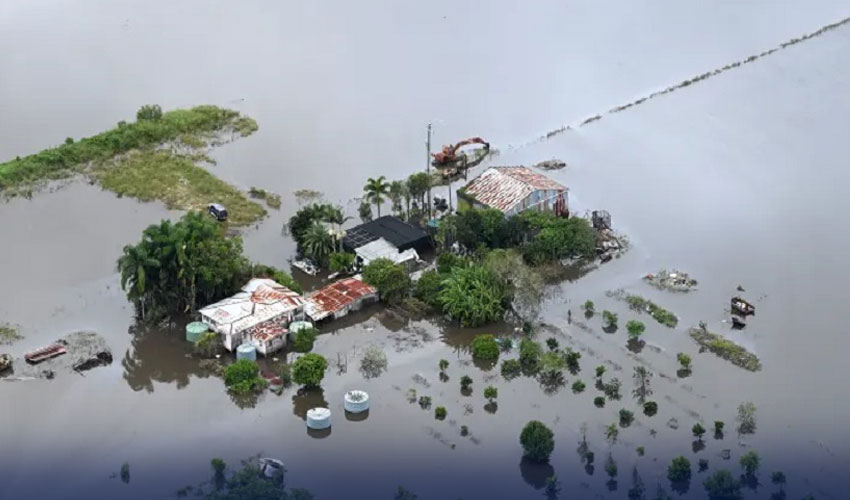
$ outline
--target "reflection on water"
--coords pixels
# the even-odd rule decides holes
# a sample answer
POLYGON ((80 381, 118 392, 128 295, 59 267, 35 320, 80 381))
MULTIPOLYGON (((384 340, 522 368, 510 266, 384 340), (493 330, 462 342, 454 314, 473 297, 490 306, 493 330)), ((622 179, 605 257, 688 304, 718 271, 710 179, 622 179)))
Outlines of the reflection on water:
POLYGON ((330 436, 333 428, 329 427, 325 429, 315 429, 307 428, 307 433, 311 438, 318 439, 324 439, 330 436))
POLYGON ((324 390, 321 388, 300 388, 292 397, 292 413, 306 422, 306 416, 308 411, 313 408, 329 408, 329 404, 324 397, 324 390))
POLYGON ((539 490, 546 487, 547 479, 555 475, 555 468, 548 462, 536 462, 523 457, 519 465, 521 475, 524 481, 535 489, 539 490))
POLYGON ((370 410, 368 409, 362 412, 355 413, 344 411, 346 421, 356 422, 360 422, 364 421, 368 419, 370 410))
POLYGON ((124 371, 123 377, 134 391, 144 390, 150 393, 154 392, 154 382, 165 383, 174 383, 179 390, 189 385, 191 376, 206 378, 210 374, 199 368, 197 360, 191 359, 191 350, 190 343, 186 342, 182 328, 175 326, 168 329, 138 328, 133 335, 130 347, 122 360, 124 371))

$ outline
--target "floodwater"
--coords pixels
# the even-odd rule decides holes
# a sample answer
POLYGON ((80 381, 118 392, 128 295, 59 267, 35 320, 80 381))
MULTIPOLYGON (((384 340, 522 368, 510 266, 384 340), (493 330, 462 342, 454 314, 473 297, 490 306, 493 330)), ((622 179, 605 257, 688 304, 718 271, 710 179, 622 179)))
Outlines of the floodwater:
MULTIPOLYGON (((543 479, 554 472, 573 496, 624 498, 635 464, 652 492, 671 457, 681 454, 736 471, 743 443, 762 454, 761 487, 750 498, 769 495, 769 470, 786 471, 789 497, 842 498, 837 480, 850 460, 842 368, 848 343, 842 319, 847 247, 843 117, 850 113, 850 27, 840 28, 733 71, 527 147, 528 139, 847 17, 842 2, 616 2, 544 2, 531 6, 506 2, 239 2, 12 2, 0 3, 0 158, 24 155, 71 137, 88 136, 131 116, 141 103, 158 103, 167 108, 213 102, 255 116, 261 131, 216 151, 216 174, 241 187, 258 186, 283 194, 284 208, 245 233, 245 250, 256 260, 283 267, 294 248, 280 228, 298 205, 292 191, 308 187, 353 210, 365 177, 403 178, 425 162, 424 126, 435 122, 435 145, 478 134, 500 149, 499 164, 530 164, 557 156, 570 166, 551 175, 571 187, 571 204, 580 211, 605 207, 633 245, 627 255, 553 291, 544 308, 541 340, 551 335, 583 352, 580 377, 589 388, 576 396, 567 387, 548 395, 530 378, 504 382, 497 370, 474 365, 464 347, 474 334, 437 321, 406 322, 375 307, 327 327, 314 349, 333 361, 348 359, 348 370, 329 369, 321 393, 264 395, 250 408, 232 403, 220 380, 201 373, 179 331, 129 334, 133 313, 120 291, 113 261, 149 222, 180 215, 156 203, 140 204, 82 183, 0 205, 0 320, 19 325, 25 339, 5 349, 16 356, 76 329, 96 330, 107 338, 117 361, 79 376, 60 372, 54 381, 0 382, 0 498, 92 498, 162 498, 207 476, 209 458, 219 455, 232 464, 257 452, 285 460, 291 484, 308 488, 320 497, 391 498, 398 483, 429 498, 539 498, 543 479), (622 287, 651 298, 680 315, 679 329, 662 328, 647 317, 646 347, 637 355, 625 349, 625 333, 605 334, 599 316, 585 320, 577 306, 588 299, 619 312, 621 324, 635 316, 604 293, 622 287), (701 321, 759 354, 765 370, 750 374, 697 349, 683 330, 701 321), (631 370, 638 362, 651 368, 658 416, 641 416, 609 446, 602 431, 622 407, 633 408, 631 370), (556 432, 556 449, 548 468, 521 463, 518 436, 524 422, 534 418, 548 423, 556 432), (699 290, 687 295, 660 292, 641 283, 640 276, 663 266, 681 267, 700 280, 699 290), (594 408, 593 369, 600 363, 623 382, 623 400, 594 408), (731 333, 725 308, 739 283, 758 310, 746 330, 731 333), (342 395, 350 388, 363 388, 373 397, 368 419, 353 422, 342 415, 342 395), (357 369, 359 352, 375 343, 389 356, 389 371, 368 381, 357 369), (307 408, 326 402, 335 414, 330 435, 308 436, 301 417, 307 408), (727 436, 694 453, 689 428, 699 419, 709 426, 716 419, 727 421, 727 436), (758 406, 758 432, 740 441, 732 430, 736 404, 747 399, 758 406), (449 409, 443 422, 405 398, 410 387, 449 409), (596 469, 585 469, 576 453, 584 421, 596 469), (676 377, 675 352, 694 356, 694 373, 683 380, 676 377), (617 485, 608 484, 602 464, 610 451, 620 466, 617 485), (487 383, 499 387, 498 409, 488 413, 482 393, 487 383), (458 380, 466 373, 474 379, 472 395, 461 395, 458 380), (449 381, 441 382, 436 365, 441 357, 450 360, 449 381), (130 484, 109 476, 130 463, 130 484), (732 461, 722 461, 721 450, 731 449, 732 461)), ((702 474, 695 474, 688 495, 700 498, 702 474)), ((508 333, 503 324, 480 332, 508 333)))

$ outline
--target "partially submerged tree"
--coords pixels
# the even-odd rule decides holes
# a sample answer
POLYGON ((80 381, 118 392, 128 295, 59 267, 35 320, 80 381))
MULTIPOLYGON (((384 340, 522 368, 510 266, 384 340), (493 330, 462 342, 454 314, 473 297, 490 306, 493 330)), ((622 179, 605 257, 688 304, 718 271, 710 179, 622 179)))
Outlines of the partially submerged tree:
POLYGON ((307 353, 299 358, 293 363, 291 371, 293 380, 298 384, 307 387, 318 387, 321 383, 328 365, 326 359, 321 355, 314 353, 307 353))
POLYGON ((753 450, 751 450, 741 456, 739 460, 741 466, 744 471, 745 476, 752 477, 756 474, 760 465, 760 456, 753 450))
POLYGON ((635 320, 630 320, 626 323, 626 327, 630 340, 637 341, 644 332, 645 330, 645 326, 643 322, 635 320))
POLYGON ((524 456, 531 460, 540 462, 548 460, 554 448, 554 434, 546 425, 541 422, 535 420, 527 423, 520 436, 520 443, 524 450, 524 456))
POLYGON ((256 362, 245 359, 234 362, 226 367, 224 377, 225 385, 233 394, 242 395, 248 394, 262 390, 265 386, 265 380, 259 377, 259 368, 256 362))
POLYGON ((483 334, 481 335, 477 335, 473 340, 471 347, 473 357, 482 360, 497 360, 499 356, 499 346, 494 337, 488 334, 483 334))
POLYGON ((671 482, 676 483, 687 482, 691 476, 691 465, 689 460, 682 456, 680 456, 673 459, 668 469, 667 477, 671 482))
POLYGON ((753 434, 756 430, 756 406, 751 402, 742 402, 737 409, 738 433, 741 434, 753 434))
POLYGON ((361 359, 360 370, 364 377, 369 378, 373 378, 378 376, 386 370, 388 365, 387 357, 383 350, 378 347, 373 345, 366 349, 361 359))
POLYGON ((380 295, 381 299, 391 304, 396 304, 406 297, 409 291, 410 285, 410 279, 406 271, 403 266, 385 258, 380 258, 372 261, 363 268, 363 281, 376 288, 380 295))
POLYGON ((677 353, 677 359, 680 364, 681 368, 685 373, 691 373, 692 361, 689 355, 679 352, 681 353, 677 353))
POLYGON ((694 437, 695 437, 701 442, 706 431, 704 427, 699 423, 696 423, 692 428, 692 433, 694 437))
POLYGON ((709 500, 741 500, 743 497, 741 493, 741 483, 727 470, 721 469, 708 476, 703 483, 703 485, 708 496, 709 500))
POLYGON ((453 319, 459 321, 462 326, 469 327, 480 326, 501 319, 504 313, 504 292, 497 279, 487 268, 476 265, 471 265, 467 267, 454 268, 444 282, 439 297, 444 312, 453 319))

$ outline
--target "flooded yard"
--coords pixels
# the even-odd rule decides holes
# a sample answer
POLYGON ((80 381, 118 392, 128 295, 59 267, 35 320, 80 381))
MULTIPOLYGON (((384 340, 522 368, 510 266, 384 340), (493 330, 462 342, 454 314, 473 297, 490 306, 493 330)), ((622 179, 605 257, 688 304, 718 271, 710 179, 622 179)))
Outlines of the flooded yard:
MULTIPOLYGON (((557 157, 568 167, 545 173, 570 188, 572 210, 609 210, 615 230, 628 236, 631 250, 581 277, 549 289, 536 340, 551 338, 582 353, 578 374, 565 373, 565 386, 546 392, 534 378, 503 379, 498 368, 474 363, 467 347, 477 333, 513 336, 514 324, 463 330, 439 318, 410 322, 375 306, 323 326, 315 347, 331 364, 320 391, 265 393, 251 406, 232 401, 221 380, 202 370, 179 328, 135 332, 132 308, 121 291, 114 261, 148 224, 181 215, 156 203, 139 203, 78 181, 0 204, 0 322, 16 326, 23 339, 0 349, 16 357, 74 331, 97 331, 115 357, 113 364, 48 380, 0 381, 0 498, 164 498, 209 476, 209 458, 220 456, 231 464, 258 453, 285 461, 290 484, 307 488, 320 498, 391 498, 400 484, 424 498, 541 498, 546 478, 556 473, 568 498, 626 498, 635 465, 652 496, 658 483, 670 491, 666 467, 677 454, 739 473, 738 456, 752 448, 762 456, 761 487, 745 490, 747 499, 770 496, 770 470, 786 472, 788 497, 843 498, 840 476, 850 457, 843 417, 850 414, 840 381, 848 342, 843 323, 844 284, 850 278, 844 217, 850 206, 843 189, 850 177, 844 163, 844 117, 850 115, 850 27, 844 26, 728 72, 539 142, 535 137, 842 19, 849 14, 839 2, 723 3, 618 2, 616 9, 589 2, 549 2, 532 6, 439 1, 414 6, 388 2, 310 4, 88 3, 10 1, 0 6, 0 48, 0 99, 0 161, 101 131, 131 117, 140 104, 157 103, 167 109, 209 103, 236 109, 258 120, 258 133, 216 150, 212 173, 244 189, 254 185, 282 195, 282 207, 242 233, 252 260, 285 268, 296 247, 281 227, 300 205, 294 191, 313 188, 354 216, 366 177, 403 178, 424 164, 424 125, 435 123, 435 148, 461 137, 481 135, 501 151, 489 165, 530 165, 557 157), (750 373, 699 348, 686 332, 701 323, 759 356, 763 370, 750 373), (555 451, 547 466, 524 463, 518 439, 523 425, 536 418, 555 431, 555 451), (643 296, 678 315, 677 327, 668 328, 605 293, 617 289, 643 296), (700 283, 688 294, 657 290, 641 279, 663 267, 685 269, 700 283), (645 417, 632 396, 634 366, 649 368, 658 414, 645 417), (622 398, 597 409, 594 367, 622 381, 622 398), (342 396, 351 388, 368 391, 372 407, 364 420, 346 418, 342 396), (360 355, 372 344, 385 350, 389 368, 370 379, 358 371, 360 355), (326 405, 334 413, 330 434, 309 434, 303 422, 307 408, 326 405), (740 438, 734 431, 737 405, 751 400, 758 409, 758 432, 740 438), (732 330, 728 299, 742 293, 757 307, 744 330, 732 330), (623 407, 635 411, 635 421, 610 444, 604 433, 623 407), (628 348, 625 323, 636 318, 647 324, 640 353, 628 348), (589 467, 577 452, 584 432, 596 459, 589 467), (680 377, 676 355, 682 351, 694 359, 691 373, 680 377), (603 330, 602 310, 618 313, 619 330, 603 330), (614 485, 603 468, 609 452, 620 468, 614 485), (408 401, 410 389, 433 400, 429 410, 408 401), (696 421, 710 430, 702 445, 690 433, 696 421), (128 485, 113 476, 126 461, 132 469, 128 485), (499 389, 495 407, 482 394, 488 384, 499 389), (723 440, 712 437, 714 420, 727 423, 723 440), (579 306, 592 299, 597 312, 588 319, 579 306), (473 378, 471 395, 459 389, 464 374, 473 378), (446 420, 434 419, 435 406, 446 406, 446 420), (588 386, 579 394, 570 389, 579 378, 588 386), (438 360, 449 360, 445 378, 440 376, 438 360)), ((695 471, 686 497, 703 498, 703 474, 695 471)), ((293 275, 310 289, 319 283, 296 271, 293 275)), ((517 358, 516 348, 499 359, 517 358)))

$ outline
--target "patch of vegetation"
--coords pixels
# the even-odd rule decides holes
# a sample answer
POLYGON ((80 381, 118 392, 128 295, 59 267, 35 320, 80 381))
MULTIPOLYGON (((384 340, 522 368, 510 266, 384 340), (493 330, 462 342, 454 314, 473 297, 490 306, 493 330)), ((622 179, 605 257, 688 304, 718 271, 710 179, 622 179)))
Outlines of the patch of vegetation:
POLYGON ((688 481, 691 476, 691 465, 688 459, 682 456, 680 456, 673 459, 668 469, 667 477, 671 482, 675 483, 688 481))
POLYGON ((97 173, 93 178, 100 180, 104 178, 103 168, 127 166, 122 157, 135 158, 134 167, 145 167, 139 176, 128 176, 127 172, 103 185, 109 189, 118 186, 124 190, 118 194, 127 194, 144 199, 162 199, 175 208, 189 209, 198 207, 198 197, 207 194, 227 194, 230 199, 204 199, 203 203, 220 202, 231 208, 236 223, 254 220, 264 213, 261 207, 249 201, 234 189, 211 175, 204 176, 187 167, 184 162, 203 172, 188 155, 183 156, 161 149, 162 155, 152 153, 161 146, 178 142, 196 150, 230 134, 245 137, 258 129, 255 121, 234 111, 211 106, 202 106, 163 113, 158 106, 143 106, 137 114, 137 121, 133 123, 120 122, 116 128, 91 137, 76 141, 70 140, 59 146, 0 164, 0 192, 11 195, 29 192, 39 184, 48 180, 67 177, 76 173, 97 173), (177 179, 186 184, 178 189, 164 189, 164 178, 177 179), (236 207, 252 205, 250 213, 244 213, 236 207), (163 160, 169 160, 161 165, 152 165, 163 160), (158 196, 168 194, 168 201, 158 196), (209 188, 203 184, 214 180, 209 188), (174 169, 179 171, 175 174, 168 172, 174 169), (131 187, 131 181, 139 184, 131 187), (145 161, 139 161, 139 154, 145 161))
POLYGON ((540 370, 542 351, 541 345, 529 339, 521 339, 519 350, 519 362, 523 371, 529 374, 535 374, 540 370))
POLYGON ((339 245, 337 229, 347 220, 340 207, 329 204, 321 204, 313 203, 298 210, 289 220, 287 226, 289 232, 296 243, 298 253, 306 256, 323 266, 328 265, 328 260, 331 254, 338 250, 339 245))
POLYGON ((554 448, 554 433, 543 423, 535 420, 527 423, 523 429, 520 436, 520 443, 523 448, 525 457, 533 461, 543 462, 548 460, 554 448))
POLYGON ((618 315, 615 313, 605 309, 602 313, 603 320, 607 328, 612 329, 616 329, 618 321, 618 315))
POLYGON ((251 268, 251 274, 253 277, 257 277, 270 279, 282 285, 299 294, 303 293, 302 289, 299 283, 294 280, 290 274, 274 267, 261 264, 253 264, 251 268))
POLYGON ((340 272, 342 273, 349 272, 353 269, 355 260, 355 254, 344 252, 336 252, 329 255, 329 269, 333 272, 340 272))
MULTIPOLYGON (((415 296, 436 310, 441 308, 439 296, 445 276, 434 270, 429 270, 424 272, 416 283, 414 294, 415 296)), ((443 255, 452 255, 450 254, 440 254, 443 255)))
POLYGON ((606 403, 605 397, 601 396, 598 396, 594 398, 594 405, 599 408, 601 408, 605 406, 605 401, 606 403))
POLYGON ((23 338, 18 332, 16 328, 10 325, 6 324, 0 324, 0 345, 8 345, 14 342, 23 338))
POLYGON ((262 391, 266 386, 266 381, 259 376, 259 368, 256 362, 245 359, 241 359, 227 366, 225 370, 224 377, 225 384, 229 391, 237 395, 244 395, 256 393, 262 391))
POLYGON ((658 409, 658 404, 653 401, 648 401, 643 404, 643 411, 646 416, 653 416, 657 413, 658 409))
POLYGON ((211 358, 218 352, 220 344, 219 334, 209 331, 202 334, 200 338, 195 343, 193 347, 194 351, 199 355, 206 358, 211 358))
POLYGON ((473 357, 482 360, 496 360, 499 356, 499 346, 493 335, 485 334, 475 336, 471 346, 473 357))
POLYGON ((492 386, 486 386, 483 394, 486 399, 492 403, 498 396, 498 390, 496 387, 492 386))
POLYGON ((738 432, 741 434, 751 434, 755 433, 757 427, 756 422, 756 406, 751 402, 745 402, 738 405, 737 412, 738 432))
POLYGON ((520 375, 522 370, 522 366, 519 360, 513 359, 502 361, 501 366, 501 374, 505 379, 510 380, 520 375))
POLYGON ((408 293, 410 286, 410 279, 406 271, 402 265, 394 263, 391 259, 379 258, 371 262, 363 268, 363 281, 376 288, 380 295, 381 299, 391 304, 395 304, 401 301, 408 293))
POLYGON ((575 381, 574 381, 571 387, 572 392, 578 394, 578 393, 582 393, 585 389, 586 388, 586 384, 581 380, 577 380, 575 381))
POLYGON ((125 462, 126 463, 123 463, 120 469, 120 475, 121 481, 125 483, 125 484, 129 483, 130 479, 130 468, 129 463, 125 462))
POLYGON ((446 418, 447 414, 447 409, 443 406, 439 406, 435 408, 435 418, 439 420, 443 420, 446 418))
POLYGON ((388 365, 387 355, 378 347, 373 345, 367 348, 361 360, 360 369, 361 373, 367 378, 373 378, 378 376, 386 370, 388 365))
POLYGON ((323 356, 315 353, 307 353, 296 360, 292 365, 291 369, 293 381, 298 384, 307 387, 317 387, 320 385, 328 366, 327 361, 323 356))
POLYGON ((716 471, 706 478, 703 484, 705 490, 708 496, 709 500, 740 500, 743 498, 741 492, 741 482, 732 476, 728 470, 722 469, 716 471))
POLYGON ((632 411, 625 409, 621 409, 619 412, 619 422, 621 427, 629 427, 634 420, 634 414, 632 411))
POLYGON ((612 378, 609 382, 602 385, 603 391, 608 398, 614 400, 619 400, 621 396, 620 393, 621 383, 618 378, 612 378))
POLYGON ((616 292, 609 292, 609 296, 619 297, 625 300, 632 310, 643 312, 647 312, 658 322, 668 327, 672 328, 678 325, 678 319, 674 314, 651 301, 638 295, 630 294, 625 294, 621 291, 616 292))
POLYGON ((266 212, 260 205, 248 199, 234 187, 218 178, 207 170, 198 166, 190 156, 174 154, 164 150, 142 150, 130 152, 111 160, 102 162, 91 168, 90 173, 103 187, 116 193, 120 196, 128 196, 144 201, 161 200, 170 209, 206 211, 208 204, 214 202, 223 204, 228 209, 228 220, 231 225, 247 225, 265 216, 266 212))
POLYGON ((313 348, 318 332, 315 328, 303 328, 295 333, 292 343, 292 351, 304 353, 311 351, 313 348))
POLYGON ((702 347, 712 352, 718 356, 729 361, 735 365, 750 371, 757 371, 761 370, 762 366, 758 357, 748 351, 744 348, 727 339, 703 329, 695 328, 690 329, 690 336, 702 347))
POLYGON ((595 369, 595 373, 597 378, 601 378, 604 374, 606 370, 605 366, 603 365, 597 365, 595 369))
MULTIPOLYGON (((235 237, 226 237, 222 227, 210 218, 198 212, 190 212, 175 223, 168 220, 149 226, 143 232, 141 241, 135 245, 126 245, 116 265, 121 276, 121 286, 134 306, 140 319, 158 319, 165 315, 197 311, 198 304, 209 304, 233 294, 250 278, 262 270, 277 270, 263 266, 252 266, 243 255, 242 239, 235 237)), ((297 285, 285 273, 277 272, 283 283, 297 285)))
POLYGON ((645 326, 642 322, 635 320, 629 320, 626 325, 627 332, 630 339, 636 340, 643 334, 645 330, 645 326))
POLYGON ((279 209, 281 206, 281 199, 280 195, 270 192, 260 188, 251 187, 248 192, 248 193, 252 198, 264 200, 268 206, 275 209, 279 209))
POLYGON ((488 269, 479 265, 468 265, 470 266, 453 268, 444 282, 443 287, 439 294, 439 299, 444 313, 465 327, 474 327, 497 321, 502 318, 505 310, 504 306, 505 292, 494 274, 488 269))
POLYGON ((463 375, 460 380, 461 389, 464 390, 468 390, 473 382, 473 379, 468 375, 463 375))

